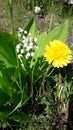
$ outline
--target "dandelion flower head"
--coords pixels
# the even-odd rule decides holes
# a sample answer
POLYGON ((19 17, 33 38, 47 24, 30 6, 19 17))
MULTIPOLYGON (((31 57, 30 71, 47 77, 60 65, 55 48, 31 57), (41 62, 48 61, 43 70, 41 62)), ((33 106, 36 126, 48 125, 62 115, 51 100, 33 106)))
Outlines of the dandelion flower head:
POLYGON ((54 41, 50 41, 49 45, 46 45, 45 52, 44 53, 44 57, 45 57, 47 62, 50 64, 52 63, 53 66, 59 68, 61 67, 62 69, 65 65, 66 67, 71 61, 72 57, 72 53, 68 46, 64 43, 58 40, 52 40, 54 41))

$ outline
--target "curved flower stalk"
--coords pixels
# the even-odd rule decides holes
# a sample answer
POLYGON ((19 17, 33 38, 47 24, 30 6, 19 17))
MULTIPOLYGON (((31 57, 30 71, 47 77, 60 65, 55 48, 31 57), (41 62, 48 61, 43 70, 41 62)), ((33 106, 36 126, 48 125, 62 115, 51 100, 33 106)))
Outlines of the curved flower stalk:
POLYGON ((50 41, 49 45, 46 45, 45 52, 44 53, 44 57, 45 57, 47 62, 50 64, 52 63, 53 66, 59 68, 61 67, 62 69, 65 65, 66 67, 71 61, 72 57, 72 53, 68 46, 64 43, 58 40, 52 40, 54 41, 50 41))

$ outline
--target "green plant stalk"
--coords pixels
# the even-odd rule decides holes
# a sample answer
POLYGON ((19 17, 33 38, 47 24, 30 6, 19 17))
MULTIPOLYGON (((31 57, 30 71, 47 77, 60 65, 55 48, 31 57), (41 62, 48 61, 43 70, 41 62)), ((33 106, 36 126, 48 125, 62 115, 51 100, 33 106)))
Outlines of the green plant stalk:
POLYGON ((15 112, 18 108, 20 108, 27 103, 27 101, 31 98, 31 94, 23 103, 22 99, 23 101, 22 97, 20 101, 18 104, 7 116, 9 116, 15 112))
POLYGON ((33 69, 31 73, 31 93, 32 103, 33 105, 33 86, 34 88, 33 84, 34 80, 33 80, 34 68, 33 69))
MULTIPOLYGON (((19 81, 18 86, 20 90, 21 95, 21 99, 17 106, 7 115, 9 116, 10 115, 17 110, 17 109, 21 107, 23 100, 23 92, 21 80, 21 76, 20 71, 18 57, 16 52, 15 50, 17 62, 17 66, 19 77, 19 81)), ((12 4, 12 0, 9 1, 7 0, 9 11, 11 24, 12 34, 13 38, 14 48, 15 48, 16 41, 17 37, 16 38, 16 33, 14 25, 13 16, 12 4)), ((16 72, 15 71, 15 73, 16 73, 16 72)), ((14 81, 13 80, 13 82, 14 82, 14 81)))
POLYGON ((27 103, 27 101, 31 98, 31 94, 23 103, 22 101, 21 107, 27 103))
MULTIPOLYGON (((7 0, 9 11, 11 24, 11 28, 13 37, 14 48, 15 47, 16 41, 16 33, 14 25, 13 16, 12 4, 12 0, 8 1, 10 0, 7 0)), ((21 85, 22 87, 21 81, 21 77, 19 69, 19 65, 18 57, 16 52, 15 50, 17 60, 17 64, 18 66, 17 66, 19 73, 19 78, 20 90, 22 94, 22 90, 21 85)))
POLYGON ((53 21, 53 12, 51 15, 49 27, 49 33, 52 29, 53 21))
POLYGON ((62 102, 63 104, 63 100, 61 99, 63 99, 62 95, 63 97, 63 92, 62 94, 64 87, 63 89, 64 86, 62 84, 62 77, 61 72, 59 67, 58 81, 58 85, 56 90, 57 100, 58 112, 61 111, 62 111, 63 106, 62 102))
POLYGON ((32 69, 31 74, 31 79, 30 77, 31 81, 30 80, 31 83, 31 93, 32 103, 33 105, 33 93, 34 81, 34 73, 37 60, 36 58, 35 64, 32 69))
POLYGON ((62 97, 61 92, 62 90, 62 86, 63 88, 62 83, 62 77, 60 69, 59 70, 59 92, 58 96, 61 101, 62 97))
POLYGON ((56 69, 54 68, 51 70, 51 72, 48 74, 48 71, 50 70, 51 66, 48 67, 44 75, 42 83, 40 89, 40 93, 42 89, 44 94, 45 93, 45 90, 44 90, 44 83, 45 83, 45 80, 47 77, 50 77, 50 75, 53 73, 54 70, 56 69), (48 75, 47 74, 48 74, 48 75))
POLYGON ((12 33, 13 37, 14 44, 15 46, 16 40, 15 27, 14 26, 13 17, 12 4, 12 0, 11 1, 10 3, 9 0, 7 0, 8 4, 9 12, 10 16, 11 28, 12 33))
POLYGON ((31 82, 31 95, 30 93, 32 100, 32 105, 33 103, 33 90, 34 84, 34 80, 33 76, 34 78, 34 73, 37 60, 38 59, 35 59, 35 63, 32 69, 31 73, 31 77, 30 80, 31 78, 30 84, 31 82))
POLYGON ((30 1, 32 2, 32 10, 34 16, 34 2, 35 4, 34 0, 30 1))

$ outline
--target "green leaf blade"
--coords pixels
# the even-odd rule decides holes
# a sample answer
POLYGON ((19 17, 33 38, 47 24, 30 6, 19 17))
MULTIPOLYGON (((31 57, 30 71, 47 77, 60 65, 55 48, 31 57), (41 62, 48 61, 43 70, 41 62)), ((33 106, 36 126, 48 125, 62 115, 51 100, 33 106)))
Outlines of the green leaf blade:
POLYGON ((39 35, 38 35, 37 39, 38 37, 38 45, 39 49, 36 51, 34 56, 32 60, 31 61, 30 67, 31 66, 32 67, 34 63, 35 65, 35 61, 33 64, 33 59, 37 60, 37 58, 43 56, 43 54, 45 50, 45 46, 48 44, 49 44, 50 41, 55 40, 60 40, 64 42, 66 42, 68 31, 68 19, 67 21, 63 23, 47 34, 47 32, 45 32, 39 35))
POLYGON ((0 32, 0 61, 3 61, 5 64, 6 68, 13 67, 17 65, 16 55, 15 52, 15 48, 14 48, 12 35, 9 34, 5 32, 0 32))

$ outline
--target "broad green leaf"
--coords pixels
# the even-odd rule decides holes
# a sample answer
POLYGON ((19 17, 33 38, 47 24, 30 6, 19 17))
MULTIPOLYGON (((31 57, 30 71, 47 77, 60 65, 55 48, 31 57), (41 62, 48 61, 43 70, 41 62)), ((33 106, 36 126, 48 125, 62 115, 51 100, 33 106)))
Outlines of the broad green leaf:
POLYGON ((11 83, 11 76, 13 75, 8 75, 10 74, 8 73, 10 72, 10 73, 11 74, 12 74, 14 73, 11 73, 11 71, 12 70, 15 70, 11 68, 11 69, 6 69, 4 66, 0 66, 0 89, 4 91, 4 92, 10 96, 12 96, 11 83), (8 71, 9 70, 11 70, 9 71, 9 72, 8 71))
POLYGON ((0 112, 0 120, 7 118, 7 116, 9 112, 1 111, 0 112))
POLYGON ((38 37, 38 43, 39 49, 36 53, 37 58, 38 57, 42 56, 45 48, 46 44, 50 44, 48 43, 53 40, 57 40, 57 39, 62 41, 65 42, 67 38, 68 30, 68 21, 66 21, 66 22, 60 25, 48 34, 46 33, 44 33, 39 36, 38 37))
POLYGON ((57 27, 52 31, 48 34, 47 43, 49 39, 49 41, 56 39, 60 40, 64 42, 66 42, 67 37, 68 33, 68 20, 66 21, 57 27))
POLYGON ((0 119, 4 119, 8 117, 8 115, 12 109, 11 107, 5 106, 0 106, 0 119))
POLYGON ((15 104, 16 105, 19 103, 21 95, 20 97, 20 95, 19 91, 20 91, 15 81, 18 77, 17 78, 18 73, 17 75, 18 71, 17 73, 15 67, 14 68, 10 68, 6 69, 5 66, 4 67, 2 63, 2 67, 0 64, 0 89, 1 89, 7 94, 11 97, 10 98, 11 103, 15 104))
POLYGON ((47 32, 45 32, 43 33, 37 37, 38 39, 38 47, 39 47, 38 51, 35 52, 34 59, 38 59, 37 58, 42 56, 42 51, 44 51, 44 48, 47 43, 48 45, 47 38, 48 40, 47 32))
POLYGON ((60 40, 64 42, 66 41, 68 32, 68 21, 67 21, 63 23, 47 34, 47 32, 45 32, 39 35, 38 35, 37 39, 38 37, 38 45, 39 49, 36 51, 34 56, 31 62, 30 66, 32 67, 32 65, 36 63, 35 62, 33 63, 33 59, 37 60, 37 58, 43 56, 43 55, 45 48, 46 45, 49 44, 50 41, 55 40, 60 40))
POLYGON ((3 61, 4 62, 6 67, 8 68, 13 67, 17 65, 16 58, 15 49, 14 48, 12 35, 9 34, 5 32, 0 32, 0 61, 3 61))
POLYGON ((10 100, 12 104, 17 105, 19 106, 17 107, 21 106, 17 104, 21 104, 19 103, 21 99, 21 95, 19 89, 18 91, 18 87, 17 90, 15 85, 12 89, 12 95, 11 100, 10 100))
POLYGON ((25 27, 24 30, 27 30, 28 34, 29 33, 34 37, 36 37, 38 35, 38 31, 36 26, 34 18, 33 17, 25 27))
POLYGON ((3 70, 0 66, 1 71, 0 69, 0 89, 1 89, 6 93, 11 96, 11 89, 10 84, 8 80, 7 73, 4 72, 6 72, 4 68, 3 70))
POLYGON ((10 101, 10 98, 8 94, 6 93, 0 88, 0 106, 3 106, 6 102, 10 101))

